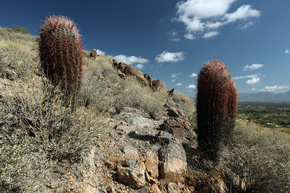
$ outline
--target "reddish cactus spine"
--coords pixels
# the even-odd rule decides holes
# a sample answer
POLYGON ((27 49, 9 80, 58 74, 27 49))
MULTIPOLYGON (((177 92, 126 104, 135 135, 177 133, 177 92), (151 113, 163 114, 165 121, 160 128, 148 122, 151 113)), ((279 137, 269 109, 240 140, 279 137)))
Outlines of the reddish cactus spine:
POLYGON ((221 61, 212 60, 207 62, 201 70, 198 77, 197 94, 197 124, 198 128, 197 131, 199 147, 204 154, 207 159, 214 161, 214 162, 218 160, 218 154, 222 144, 223 138, 226 134, 226 123, 228 118, 229 102, 229 96, 231 85, 231 78, 227 67, 221 61))
POLYGON ((232 81, 231 80, 230 84, 228 100, 228 118, 227 129, 226 136, 224 136, 226 144, 227 143, 231 142, 229 138, 231 138, 235 124, 235 120, 237 115, 238 107, 238 97, 237 88, 234 82, 232 81))
POLYGON ((75 23, 69 19, 65 17, 61 16, 51 16, 45 20, 43 25, 40 30, 40 37, 38 40, 39 46, 39 50, 41 62, 41 66, 44 72, 51 82, 56 85, 60 84, 62 89, 70 90, 79 88, 81 83, 82 77, 82 67, 84 63, 83 58, 84 55, 82 46, 81 37, 75 23))

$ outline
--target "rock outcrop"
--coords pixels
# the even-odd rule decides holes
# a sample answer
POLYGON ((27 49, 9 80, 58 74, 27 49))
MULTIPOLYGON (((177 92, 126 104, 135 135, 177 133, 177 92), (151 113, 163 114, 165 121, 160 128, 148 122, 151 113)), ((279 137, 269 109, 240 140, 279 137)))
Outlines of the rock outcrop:
POLYGON ((140 71, 136 69, 132 66, 122 62, 118 62, 117 60, 113 59, 112 62, 113 67, 116 69, 117 69, 118 74, 122 79, 126 79, 127 76, 134 76, 141 84, 145 86, 149 86, 152 90, 154 92, 160 89, 165 89, 165 86, 163 82, 157 79, 153 79, 147 74, 145 74, 140 71))

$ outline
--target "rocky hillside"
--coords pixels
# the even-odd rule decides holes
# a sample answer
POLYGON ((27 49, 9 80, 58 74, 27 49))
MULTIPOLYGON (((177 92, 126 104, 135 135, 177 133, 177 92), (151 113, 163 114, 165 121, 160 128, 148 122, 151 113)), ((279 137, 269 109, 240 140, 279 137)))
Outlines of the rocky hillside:
POLYGON ((163 81, 151 79, 150 75, 142 73, 131 66, 101 55, 94 58, 89 58, 89 52, 84 50, 86 54, 82 85, 74 103, 74 109, 64 103, 61 90, 51 85, 41 72, 37 44, 34 37, 17 33, 5 28, 0 28, 0 127, 0 192, 84 192, 88 193, 103 192, 149 192, 153 193, 164 192, 169 193, 188 192, 274 192, 287 192, 290 186, 289 175, 290 137, 285 134, 267 129, 239 120, 235 130, 233 142, 221 152, 221 159, 218 165, 203 160, 196 148, 197 142, 194 102, 185 95, 178 93, 168 94, 163 81))

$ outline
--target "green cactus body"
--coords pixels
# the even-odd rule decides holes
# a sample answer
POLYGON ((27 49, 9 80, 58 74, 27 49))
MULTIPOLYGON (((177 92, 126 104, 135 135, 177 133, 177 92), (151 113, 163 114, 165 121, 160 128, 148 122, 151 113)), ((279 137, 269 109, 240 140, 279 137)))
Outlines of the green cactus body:
POLYGON ((82 77, 83 55, 83 51, 81 39, 81 36, 74 22, 67 18, 62 16, 51 16, 45 20, 43 25, 40 30, 40 37, 38 40, 39 46, 39 50, 41 62, 41 66, 45 73, 52 83, 56 85, 60 84, 62 89, 70 90, 79 88, 81 83, 82 77))
POLYGON ((197 121, 198 129, 197 131, 199 148, 200 148, 206 158, 215 162, 218 158, 218 153, 221 147, 221 144, 226 131, 226 124, 228 115, 229 105, 229 93, 231 85, 231 78, 227 67, 221 61, 212 60, 207 62, 201 70, 198 77, 197 94, 197 121))

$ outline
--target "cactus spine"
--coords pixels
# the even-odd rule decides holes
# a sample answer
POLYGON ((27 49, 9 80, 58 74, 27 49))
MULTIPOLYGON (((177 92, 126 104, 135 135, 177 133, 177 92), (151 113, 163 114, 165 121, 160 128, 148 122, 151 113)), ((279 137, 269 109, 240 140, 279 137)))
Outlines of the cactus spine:
POLYGON ((235 120, 237 115, 238 107, 238 97, 237 88, 234 82, 232 81, 231 80, 230 84, 228 100, 228 116, 227 129, 226 136, 224 136, 225 142, 226 144, 230 142, 230 139, 233 133, 233 130, 235 126, 235 120))
POLYGON ((233 111, 229 107, 229 101, 232 85, 233 85, 231 79, 228 69, 222 62, 216 60, 212 60, 207 62, 201 70, 198 77, 197 94, 197 124, 198 128, 197 131, 199 147, 204 156, 208 159, 214 162, 218 161, 218 154, 222 144, 224 138, 227 134, 227 123, 229 114, 233 114, 229 111, 233 111))
POLYGON ((75 23, 69 19, 65 17, 61 16, 51 16, 45 20, 43 25, 40 30, 40 37, 38 40, 39 46, 39 50, 41 62, 41 66, 45 74, 54 85, 61 85, 61 88, 66 90, 70 92, 75 89, 79 89, 81 83, 82 77, 83 55, 83 50, 82 46, 81 37, 75 23))

